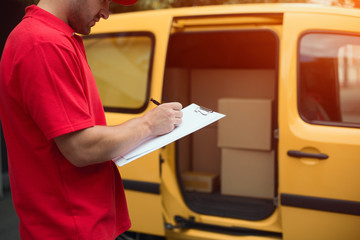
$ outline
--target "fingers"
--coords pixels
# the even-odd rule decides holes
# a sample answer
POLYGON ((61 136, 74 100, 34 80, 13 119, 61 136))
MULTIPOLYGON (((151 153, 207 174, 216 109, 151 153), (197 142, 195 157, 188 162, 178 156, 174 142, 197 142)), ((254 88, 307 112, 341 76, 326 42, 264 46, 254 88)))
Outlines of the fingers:
POLYGON ((181 109, 179 110, 175 110, 174 115, 174 120, 173 118, 174 124, 174 126, 178 126, 182 123, 183 111, 182 113, 181 109))
POLYGON ((147 119, 148 119, 151 124, 151 128, 154 135, 160 135, 165 134, 172 131, 175 127, 180 125, 182 122, 183 113, 181 112, 182 106, 180 103, 176 102, 172 102, 170 103, 165 103, 158 106, 153 109, 146 114, 147 119))
POLYGON ((161 106, 168 107, 176 111, 180 111, 182 108, 182 104, 178 102, 168 102, 170 103, 166 103, 159 105, 161 106))
POLYGON ((181 103, 175 102, 170 102, 172 103, 168 103, 162 104, 163 107, 168 108, 169 108, 169 118, 171 122, 170 124, 174 125, 174 127, 180 125, 182 122, 183 112, 181 111, 182 107, 181 103))

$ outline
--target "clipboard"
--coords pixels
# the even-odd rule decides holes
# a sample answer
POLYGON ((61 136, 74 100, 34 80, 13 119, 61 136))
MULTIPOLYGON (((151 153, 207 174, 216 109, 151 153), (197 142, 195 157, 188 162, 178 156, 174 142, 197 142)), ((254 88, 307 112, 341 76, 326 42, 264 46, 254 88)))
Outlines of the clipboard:
POLYGON ((147 154, 165 146, 200 129, 214 122, 219 120, 226 115, 219 113, 212 110, 198 105, 193 103, 188 106, 182 109, 183 114, 182 123, 178 126, 171 132, 167 134, 147 139, 144 140, 128 151, 122 155, 113 159, 117 166, 121 167, 147 154))

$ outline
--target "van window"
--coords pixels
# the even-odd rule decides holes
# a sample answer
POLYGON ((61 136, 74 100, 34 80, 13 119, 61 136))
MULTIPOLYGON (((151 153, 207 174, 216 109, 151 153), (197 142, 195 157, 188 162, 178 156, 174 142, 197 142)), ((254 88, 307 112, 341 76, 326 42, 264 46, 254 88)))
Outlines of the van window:
POLYGON ((278 39, 276 34, 270 29, 245 29, 230 31, 201 31, 177 32, 170 36, 166 62, 166 67, 164 79, 163 101, 180 101, 184 106, 195 103, 210 109, 226 114, 225 118, 198 131, 176 142, 176 152, 177 174, 184 201, 191 210, 201 214, 252 220, 266 219, 275 211, 274 200, 276 193, 276 142, 273 138, 273 133, 277 126, 277 77, 278 39))
POLYGON ((149 91, 149 87, 151 76, 152 63, 154 43, 154 36, 146 32, 144 33, 130 33, 93 35, 84 37, 84 43, 87 55, 88 61, 94 75, 99 91, 102 102, 106 111, 113 112, 129 112, 134 113, 143 111, 146 107, 149 91))
POLYGON ((298 74, 299 90, 299 111, 302 118, 309 123, 318 124, 335 125, 353 127, 360 127, 360 36, 340 33, 321 33, 310 32, 304 34, 300 40, 299 47, 299 70, 298 74))

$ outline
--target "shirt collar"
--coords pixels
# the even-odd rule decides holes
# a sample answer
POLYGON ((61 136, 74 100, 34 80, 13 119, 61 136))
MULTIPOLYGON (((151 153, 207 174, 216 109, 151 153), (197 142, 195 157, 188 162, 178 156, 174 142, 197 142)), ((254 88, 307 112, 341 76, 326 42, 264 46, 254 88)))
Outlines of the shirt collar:
POLYGON ((25 11, 25 15, 24 18, 31 17, 36 19, 42 21, 48 25, 64 33, 69 36, 74 36, 75 32, 69 25, 59 18, 52 14, 35 5, 30 5, 32 6, 27 7, 25 11))

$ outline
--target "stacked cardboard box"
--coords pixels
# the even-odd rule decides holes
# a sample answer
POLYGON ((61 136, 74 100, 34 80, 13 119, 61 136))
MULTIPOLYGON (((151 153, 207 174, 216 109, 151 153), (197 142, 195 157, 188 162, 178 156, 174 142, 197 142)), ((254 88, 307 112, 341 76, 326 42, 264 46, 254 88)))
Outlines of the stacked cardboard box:
POLYGON ((219 121, 218 144, 222 149, 221 162, 221 194, 263 198, 273 198, 274 192, 274 153, 272 150, 272 129, 271 125, 272 101, 268 99, 219 99, 219 111, 227 115, 225 118, 219 121))
POLYGON ((164 101, 179 101, 185 106, 193 102, 226 114, 227 117, 177 142, 177 158, 179 162, 178 167, 187 189, 210 192, 216 189, 220 174, 222 186, 221 190, 223 194, 257 197, 272 197, 272 192, 268 190, 274 188, 274 154, 271 150, 271 100, 266 99, 274 99, 275 85, 275 71, 266 69, 190 69, 172 68, 166 70, 164 90, 165 94, 164 101), (206 185, 201 186, 205 181, 206 185))
POLYGON ((273 198, 274 192, 274 151, 259 151, 236 149, 231 149, 225 148, 222 150, 221 189, 222 194, 252 197, 263 198, 273 198))

